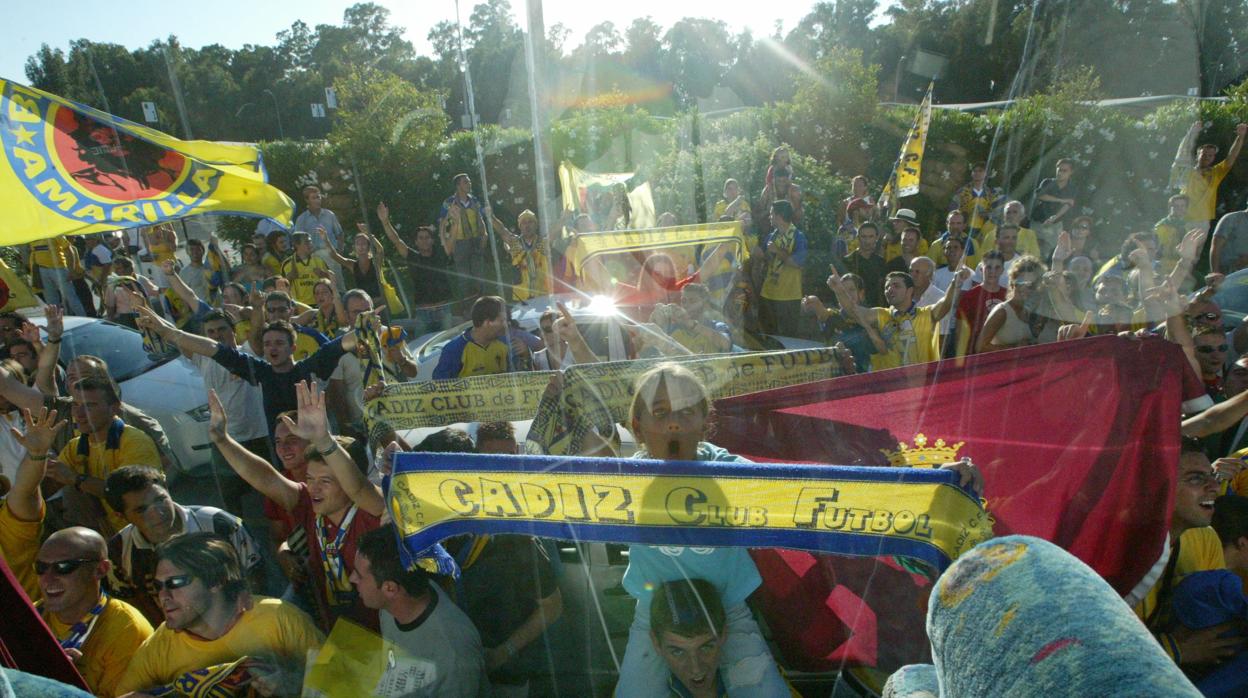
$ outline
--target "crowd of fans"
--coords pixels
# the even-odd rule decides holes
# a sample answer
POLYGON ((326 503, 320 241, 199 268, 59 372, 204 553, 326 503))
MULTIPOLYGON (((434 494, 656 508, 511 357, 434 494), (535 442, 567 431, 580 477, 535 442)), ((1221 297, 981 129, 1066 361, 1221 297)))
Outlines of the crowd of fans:
MULTIPOLYGON (((951 200, 942 230, 925 229, 914 210, 879 205, 862 176, 839 207, 830 270, 811 269, 801 190, 785 147, 776 149, 756 197, 729 178, 709 222, 741 222, 747 249, 720 244, 578 261, 580 235, 628 228, 632 214, 623 195, 598 216, 578 213, 546 227, 528 210, 509 228, 459 174, 434 223, 401 236, 384 203, 376 209, 389 248, 362 225, 349 237, 314 185, 290 231, 262 223, 252 241, 229 250, 216 239, 186 239, 184 260, 171 224, 80 239, 52 238, 28 246, 30 277, 48 303, 43 332, 19 313, 0 314, 0 407, 10 428, 0 438, 6 497, 0 509, 0 552, 95 695, 156 695, 188 673, 247 660, 249 676, 264 693, 297 693, 307 650, 318 648, 339 619, 349 619, 435 667, 416 695, 528 695, 558 663, 541 638, 564 611, 556 564, 545 541, 511 535, 454 537, 405 567, 384 497, 392 455, 400 450, 517 454, 513 425, 502 421, 439 431, 416 443, 370 435, 364 405, 389 383, 415 380, 419 369, 406 341, 468 322, 442 349, 432 378, 447 379, 653 355, 720 353, 768 346, 768 336, 815 338, 842 349, 856 371, 881 370, 951 357, 1110 333, 1155 334, 1181 345, 1208 398, 1188 404, 1167 565, 1134 604, 1136 613, 1182 670, 1198 679, 1245 647, 1223 624, 1193 629, 1176 609, 1185 577, 1222 570, 1248 581, 1248 443, 1248 328, 1226 329, 1213 295, 1226 275, 1248 265, 1248 210, 1215 219, 1217 187, 1238 156, 1248 128, 1243 124, 1223 161, 1212 144, 1195 147, 1197 124, 1179 149, 1180 187, 1154 228, 1119 237, 1089 210, 1074 161, 1060 158, 1027 203, 1007 197, 980 162, 951 200), (178 503, 166 478, 174 456, 159 422, 126 403, 105 361, 87 354, 60 361, 64 313, 105 318, 143 333, 148 352, 189 357, 208 389, 212 462, 229 480, 218 507, 178 503), (551 306, 531 333, 513 323, 509 306, 571 291, 608 296, 631 323, 609 351, 591 349, 567 305, 551 306), (383 374, 368 375, 359 331, 380 333, 383 374), (252 492, 263 496, 263 537, 239 516, 252 492), (498 296, 489 256, 500 248, 513 276, 498 296), (803 293, 826 275, 826 292, 803 293)), ((788 689, 746 600, 762 581, 744 548, 656 548, 634 545, 622 589, 638 601, 615 692, 620 696, 787 695, 788 689)), ((628 424, 641 457, 685 461, 737 459, 706 441, 710 397, 691 372, 665 363, 639 378, 628 424)), ((947 464, 977 489, 980 475, 969 462, 947 464)))

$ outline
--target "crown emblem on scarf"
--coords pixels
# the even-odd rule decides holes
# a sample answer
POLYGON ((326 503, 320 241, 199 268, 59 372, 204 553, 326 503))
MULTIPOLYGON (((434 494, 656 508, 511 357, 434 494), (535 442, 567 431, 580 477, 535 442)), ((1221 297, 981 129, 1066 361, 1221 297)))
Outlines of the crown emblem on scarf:
POLYGON ((880 449, 888 459, 891 466, 896 467, 926 467, 933 468, 945 463, 956 461, 958 452, 966 442, 959 442, 950 446, 942 439, 937 439, 930 447, 928 439, 923 433, 917 433, 913 440, 913 446, 904 442, 899 442, 897 450, 880 449))

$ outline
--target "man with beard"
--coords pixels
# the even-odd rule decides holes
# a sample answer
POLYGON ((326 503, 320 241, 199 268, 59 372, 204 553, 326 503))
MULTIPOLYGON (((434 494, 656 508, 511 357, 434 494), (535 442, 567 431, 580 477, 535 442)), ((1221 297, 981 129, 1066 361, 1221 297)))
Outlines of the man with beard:
POLYGON ((215 507, 177 504, 170 496, 164 474, 152 468, 137 466, 125 466, 113 472, 106 481, 105 496, 111 506, 130 523, 108 541, 108 556, 111 560, 110 587, 116 596, 133 604, 155 625, 163 619, 152 583, 157 563, 155 548, 175 535, 204 531, 219 535, 233 545, 254 589, 262 581, 257 578, 263 569, 258 549, 239 517, 215 507))
POLYGON ((855 309, 861 322, 878 330, 887 348, 884 352, 872 356, 872 368, 877 370, 933 361, 939 358, 937 323, 954 307, 963 281, 970 276, 970 269, 964 268, 958 272, 940 300, 933 305, 919 306, 915 294, 915 282, 909 274, 902 272, 890 272, 884 279, 884 297, 889 306, 869 308, 859 305, 851 288, 842 283, 841 277, 834 272, 827 279, 842 308, 855 309))

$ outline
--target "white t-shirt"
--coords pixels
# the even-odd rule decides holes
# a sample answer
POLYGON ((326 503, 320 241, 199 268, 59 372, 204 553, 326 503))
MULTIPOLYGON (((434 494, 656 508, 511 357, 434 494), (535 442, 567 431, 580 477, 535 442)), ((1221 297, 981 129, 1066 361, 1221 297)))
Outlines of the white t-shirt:
MULTIPOLYGON (((268 437, 267 421, 263 406, 262 392, 259 386, 250 383, 235 375, 208 356, 195 355, 192 360, 199 370, 204 381, 206 388, 216 390, 228 417, 228 431, 231 437, 241 442, 268 437)), ((239 350, 248 351, 245 345, 239 350)))
MULTIPOLYGON (((942 295, 956 274, 956 271, 950 271, 946 265, 937 268, 933 274, 932 281, 929 288, 939 288, 942 295)), ((941 335, 946 335, 952 332, 957 310, 955 305, 939 323, 941 335)), ((964 282, 961 291, 965 292, 981 281, 980 274, 976 271, 964 282)))
POLYGON ((343 355, 334 371, 330 376, 330 380, 340 380, 344 382, 345 394, 348 410, 348 416, 353 423, 361 422, 363 418, 363 406, 364 376, 363 365, 359 358, 352 351, 343 355))

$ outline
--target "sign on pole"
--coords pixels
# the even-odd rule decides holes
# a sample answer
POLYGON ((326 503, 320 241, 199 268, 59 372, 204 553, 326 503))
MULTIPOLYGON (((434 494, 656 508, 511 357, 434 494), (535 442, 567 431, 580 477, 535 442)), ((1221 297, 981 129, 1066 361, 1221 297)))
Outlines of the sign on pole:
POLYGON ((335 87, 325 87, 326 106, 330 109, 337 109, 338 107, 336 92, 335 87))
POLYGON ((147 101, 142 102, 142 107, 145 121, 148 123, 158 123, 158 114, 155 102, 147 101))

